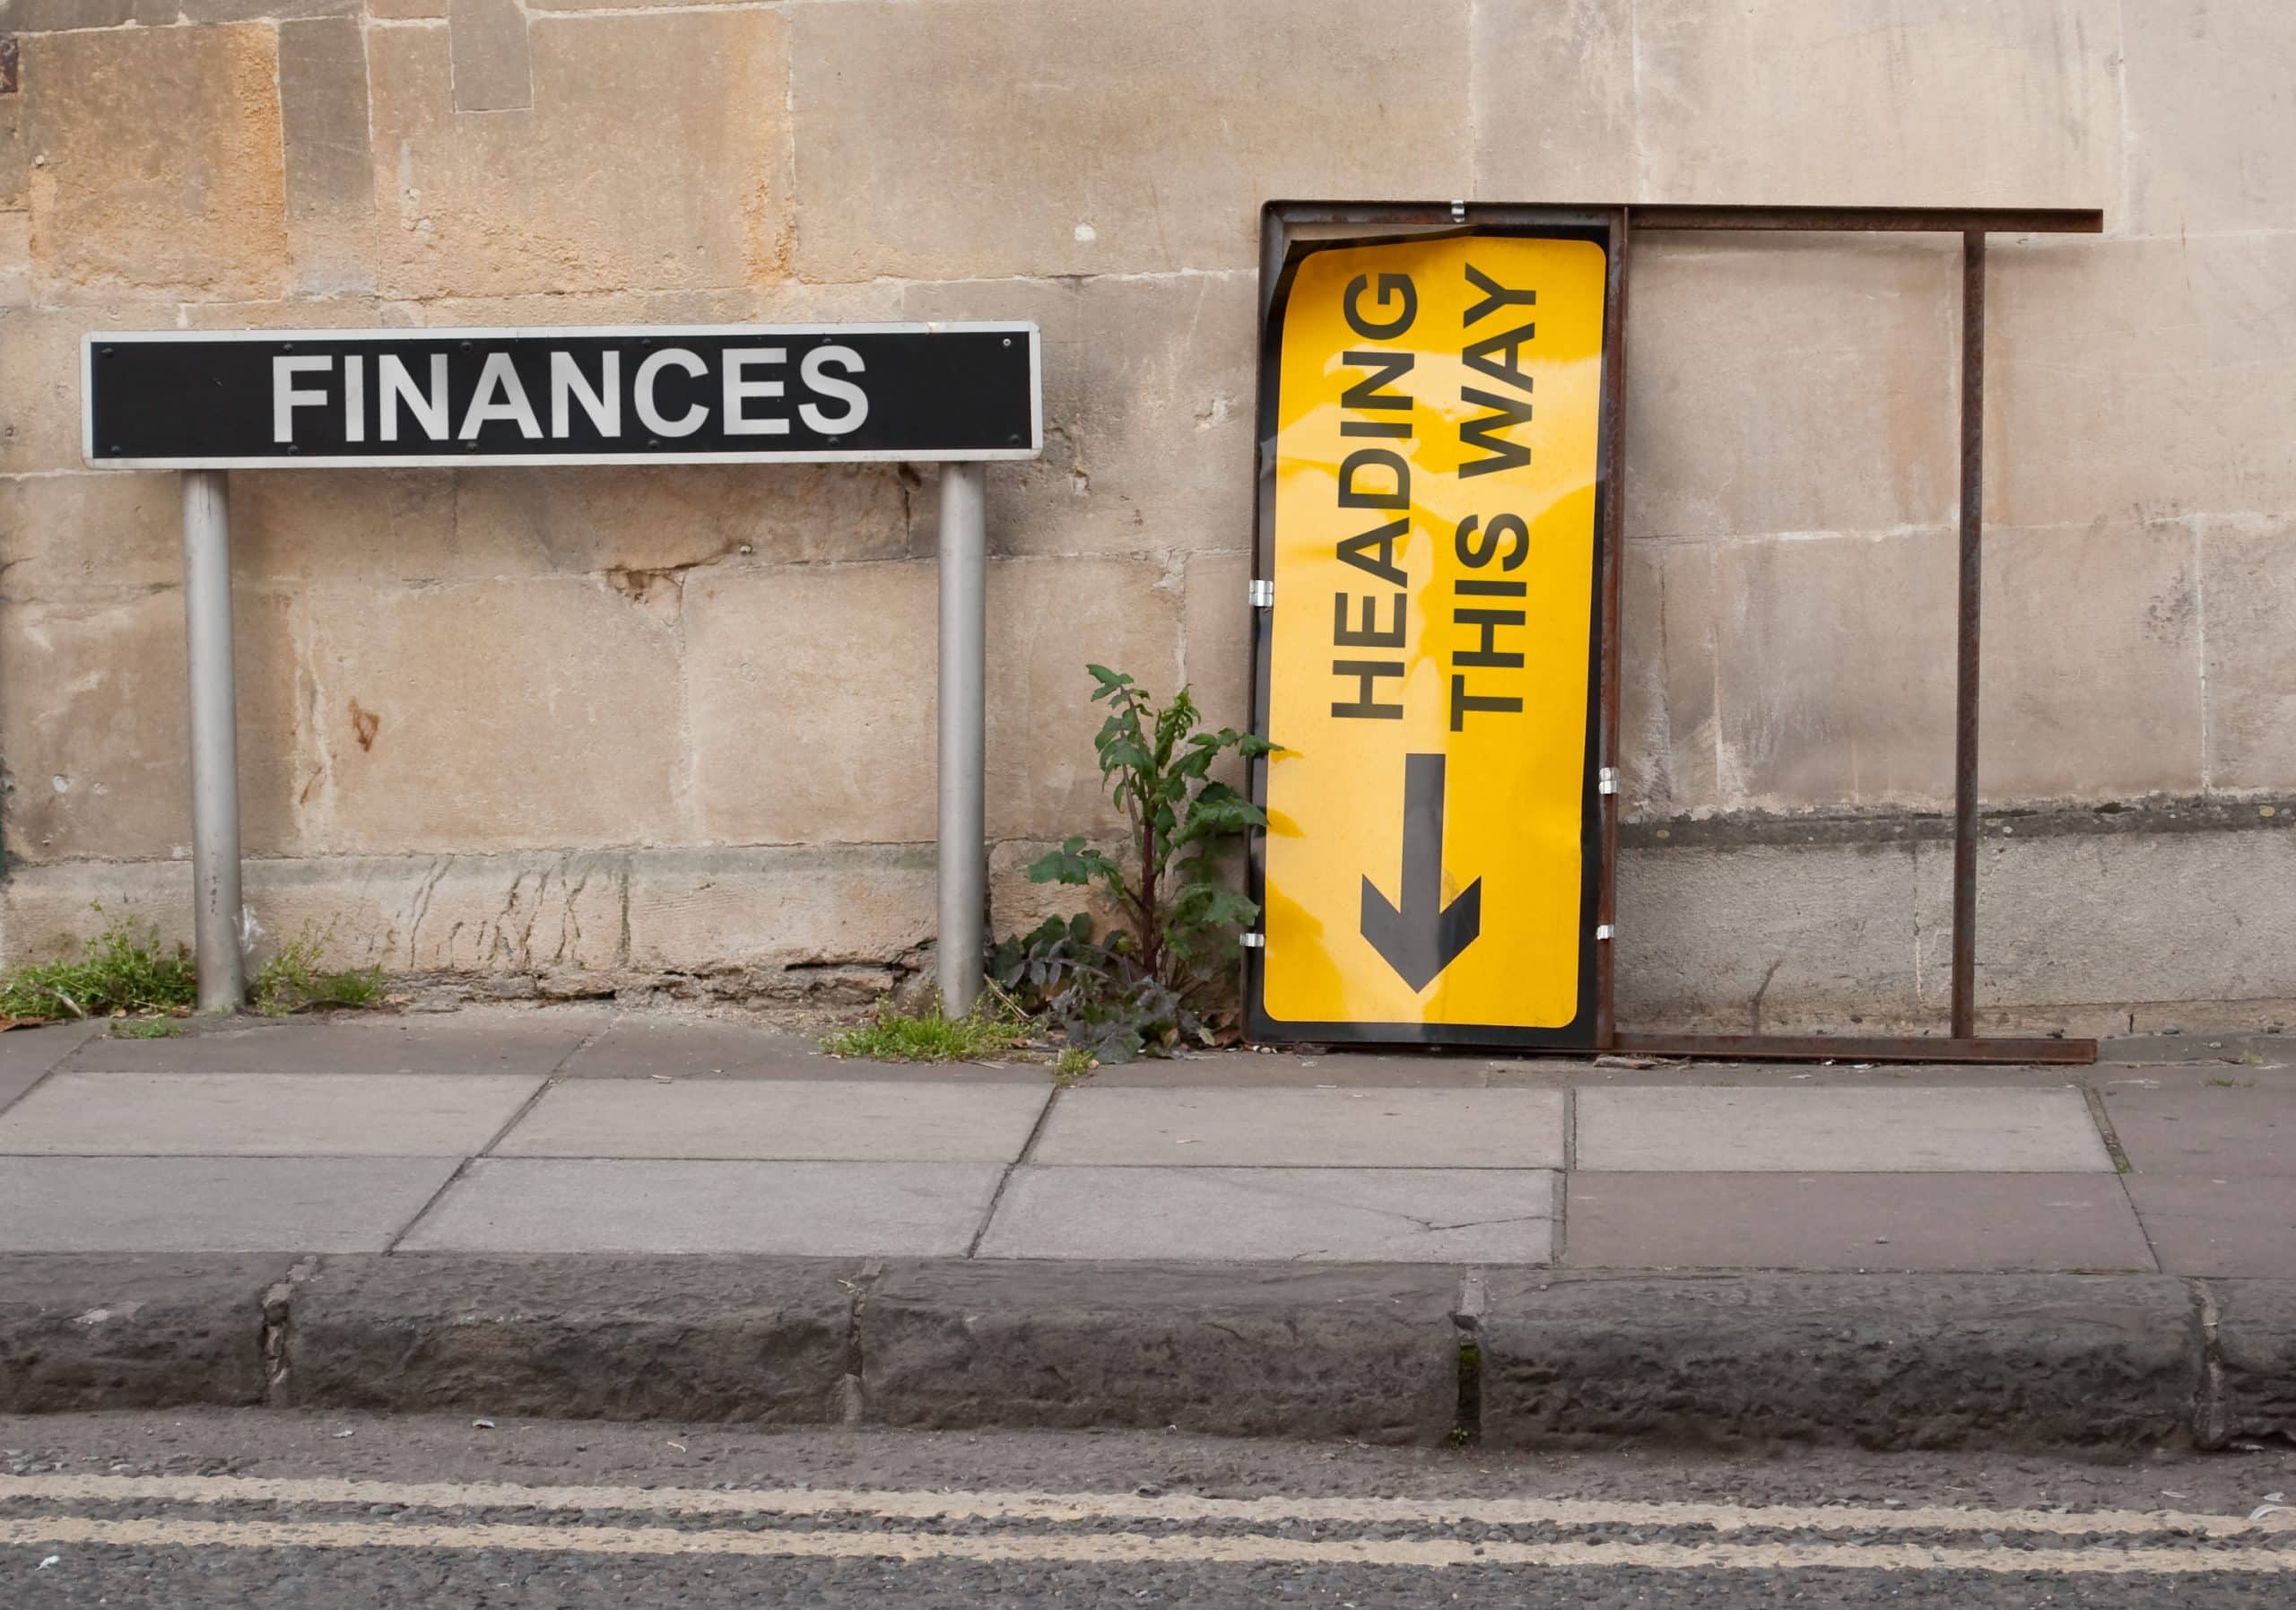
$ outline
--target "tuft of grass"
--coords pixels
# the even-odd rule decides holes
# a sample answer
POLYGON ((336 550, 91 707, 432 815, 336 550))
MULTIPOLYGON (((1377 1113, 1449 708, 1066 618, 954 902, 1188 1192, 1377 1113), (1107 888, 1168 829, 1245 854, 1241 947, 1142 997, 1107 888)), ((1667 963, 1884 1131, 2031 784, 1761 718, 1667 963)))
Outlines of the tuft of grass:
POLYGON ((1052 1063, 1052 1072, 1055 1081, 1065 1085, 1075 1083, 1099 1066, 1099 1061, 1087 1049, 1070 1044, 1060 1050, 1052 1063))
POLYGON ((22 968, 0 979, 0 1016, 23 1019, 87 1018, 122 1013, 162 1012, 193 1006, 196 995, 196 968, 188 950, 179 944, 170 951, 161 947, 155 929, 122 919, 85 943, 78 958, 22 968))
POLYGON ((280 1016, 313 1009, 371 1006, 380 1000, 385 987, 379 967, 329 971, 324 964, 334 929, 318 930, 308 922, 298 936, 283 944, 257 972, 250 988, 251 1004, 263 1015, 280 1016))
POLYGON ((972 1014, 955 1019, 945 1017, 936 1006, 926 1013, 904 1014, 886 1004, 864 1025, 822 1039, 822 1050, 834 1057, 892 1061, 952 1062, 978 1060, 1010 1051, 1029 1039, 1034 1028, 1029 1020, 1008 1008, 985 1000, 972 1014))
POLYGON ((148 1016, 117 1020, 113 1023, 110 1032, 113 1037, 137 1040, 147 1040, 170 1037, 179 1031, 174 1019, 163 1016, 148 1016))

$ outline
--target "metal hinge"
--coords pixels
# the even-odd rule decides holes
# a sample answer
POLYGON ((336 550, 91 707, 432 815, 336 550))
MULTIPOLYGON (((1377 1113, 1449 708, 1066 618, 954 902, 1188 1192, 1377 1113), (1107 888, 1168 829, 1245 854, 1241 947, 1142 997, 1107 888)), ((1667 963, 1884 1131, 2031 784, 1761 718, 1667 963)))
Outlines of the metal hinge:
POLYGON ((1274 595, 1273 579, 1256 579, 1250 581, 1248 587, 1248 599, 1252 607, 1272 607, 1274 595))
POLYGON ((1265 944, 1265 935, 1255 932, 1247 932, 1239 935, 1239 943, 1244 948, 1252 949, 1264 948, 1265 944))
POLYGON ((1615 769, 1605 766, 1598 770, 1598 793, 1605 796, 1616 795, 1619 791, 1618 775, 1615 769))
POLYGON ((1610 941, 1615 934, 1613 925, 1606 923, 1596 926, 1594 937, 1598 941, 1610 941))

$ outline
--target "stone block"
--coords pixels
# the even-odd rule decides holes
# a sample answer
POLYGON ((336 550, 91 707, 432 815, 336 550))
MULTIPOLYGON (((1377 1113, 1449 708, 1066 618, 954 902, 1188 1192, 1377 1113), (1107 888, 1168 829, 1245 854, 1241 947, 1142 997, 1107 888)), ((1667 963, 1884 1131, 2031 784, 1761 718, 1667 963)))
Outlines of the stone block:
POLYGON ((1755 1275, 1665 1276, 1493 1275, 1481 1327, 1483 1442, 1509 1449, 1657 1444, 1724 1449, 1818 1444, 1895 1450, 1973 1447, 2074 1446, 2119 1449, 2188 1448, 2202 1359, 2197 1320, 2183 1282, 2169 1276, 1755 1275))
POLYGON ((2158 791, 2193 796, 2205 786, 2199 577, 2192 534, 2181 526, 2054 526, 2045 531, 1986 530, 1984 652, 1979 716, 1979 792, 1991 803, 2019 799, 2121 799, 2158 791))
POLYGON ((2296 292, 2296 232, 2106 242, 2074 239, 1997 247, 1988 257, 1987 518, 1991 524, 2032 526, 2281 511, 2296 502, 2296 331, 2284 314, 2296 292))
POLYGON ((169 474, 95 473, 0 478, 0 566, 12 600, 49 602, 121 600, 128 594, 174 586, 181 579, 181 477, 169 474))
POLYGON ((961 5, 862 1, 791 13, 800 206, 795 262, 804 277, 826 280, 1075 274, 1251 266, 1256 257, 1255 211, 1268 197, 1423 198, 1469 195, 1472 173, 1466 0, 1422 0, 1405 13, 1378 0, 1329 0, 1308 12, 1284 0, 1154 0, 1113 8, 1080 0, 999 0, 961 5))
POLYGON ((1719 545, 1709 543, 1629 542, 1622 555, 1621 579, 1621 809, 1628 821, 1716 810, 1721 803, 1718 777, 1717 679, 1720 637, 1716 611, 1719 545))
POLYGON ((454 110, 462 112, 525 109, 533 106, 533 79, 526 17, 520 0, 448 0, 448 32, 454 110))
POLYGON ((1013 1263, 894 1264, 857 1307, 865 1420, 893 1426, 1085 1429, 1118 1426, 1304 1439, 1346 1437, 1365 1442, 1434 1444, 1457 1422, 1458 1336, 1450 1320, 1457 1277, 1439 1268, 1013 1263))
MULTIPOLYGON (((937 577, 929 565, 868 565, 710 573, 690 588, 696 800, 709 838, 739 841, 925 841, 933 837, 937 577)), ((1162 697, 1178 686, 1178 592, 1164 567, 1128 560, 1031 559, 992 562, 988 580, 987 826, 990 838, 1049 837, 1108 829, 1119 820, 1102 788, 1091 743, 1103 714, 1090 700, 1089 660, 1130 671, 1162 697)))
POLYGON ((2296 790, 2296 522, 2271 518, 2263 522, 2201 522, 2198 534, 2202 594, 2205 611, 2206 777, 2211 787, 2231 789, 2296 790))
MULTIPOLYGON (((172 588, 100 601, 0 606, 0 685, 18 692, 0 704, 0 722, 11 784, 5 844, 11 858, 42 862, 84 857, 137 858, 188 855, 190 808, 182 601, 172 588)), ((281 600, 242 592, 235 605, 239 774, 243 847, 252 854, 292 852, 300 843, 293 802, 301 779, 297 661, 290 608, 281 600)))
POLYGON ((887 960, 912 951, 930 937, 935 928, 935 875, 933 847, 929 844, 776 848, 688 852, 651 861, 629 883, 626 914, 628 962, 636 967, 703 972, 887 960))
POLYGON ((1735 807, 1787 811, 1820 805, 1934 805, 1950 798, 1952 787, 1957 557, 1954 535, 1940 527, 1901 533, 1735 541, 1717 546, 1718 769, 1722 802, 1735 807))
POLYGON ((1131 674, 1161 702, 1178 686, 1181 588, 1177 576, 1162 563, 1142 560, 1028 558, 990 565, 987 584, 987 831, 992 839, 1089 834, 1122 825, 1102 782, 1092 742, 1104 718, 1104 707, 1091 702, 1088 661, 1131 674))
POLYGON ((377 191, 380 203, 378 281, 387 292, 410 297, 738 285, 774 275, 782 248, 785 203, 785 22, 778 11, 742 10, 640 16, 535 17, 527 26, 533 79, 532 109, 502 114, 457 112, 448 29, 386 29, 369 35, 377 191))
MULTIPOLYGON (((1126 915, 1100 897, 1099 890, 1064 884, 1033 883, 1026 875, 1030 865, 1058 846, 1057 840, 1021 840, 994 844, 989 851, 988 870, 992 937, 1028 934, 1050 917, 1070 918, 1080 912, 1090 913, 1100 932, 1128 926, 1126 915)), ((1120 852, 1122 844, 1104 840, 1101 846, 1110 853, 1120 852)))
POLYGON ((1916 987, 1915 858, 1907 844, 1867 843, 1856 845, 1622 849, 1619 864, 1617 987, 1620 1022, 1637 1028, 1709 1027, 1742 1031, 1787 1031, 1799 1026, 1838 1026, 1844 1016, 1870 1025, 1904 1020, 1920 1011, 1916 987))
POLYGON ((25 137, 25 98, 20 88, 18 92, 0 98, 0 211, 22 212, 26 208, 30 158, 25 137))
POLYGON ((2119 225, 2131 232, 2157 236, 2296 226, 2296 148, 2266 131, 2285 128, 2292 109, 2287 64, 2296 57, 2296 10, 2236 0, 2160 0, 2122 10, 2121 38, 2127 110, 2129 218, 2119 225))
POLYGON ((300 603, 315 771, 301 797, 306 830, 331 849, 509 849, 655 840, 678 832, 684 749, 676 646, 672 630, 632 601, 595 580, 571 578, 459 584, 395 591, 315 589, 300 603))
POLYGON ((899 467, 875 465, 729 465, 718 466, 501 468, 457 474, 452 534, 499 574, 543 568, 554 571, 604 572, 625 590, 677 579, 688 567, 835 563, 902 557, 908 549, 910 483, 899 467))
POLYGON ((1919 236, 1890 239, 1730 234, 1657 236, 1636 242, 1631 274, 1631 366, 1627 394, 1628 531, 1634 535, 1682 536, 1891 530, 1952 522, 1958 500, 1958 247, 1919 236))
MULTIPOLYGON (((930 841, 935 830, 937 575, 933 566, 902 563, 716 570, 700 573, 687 583, 685 621, 689 699, 695 740, 694 796, 705 838, 738 843, 930 841)), ((992 676, 992 706, 1004 693, 992 676)))
POLYGON ((1635 11, 1633 6, 1552 4, 1552 0, 1476 0, 1470 12, 1474 167, 1470 195, 1488 199, 1597 204, 1643 198, 1637 129, 1635 11))
MULTIPOLYGON (((2296 906, 2285 895, 2296 883, 2296 832, 2277 817, 2250 831, 2026 836, 1985 837, 1979 855, 1977 989, 1981 1005, 2006 1006, 2296 998, 2296 906)), ((1950 948, 1950 841, 1918 844, 1921 863, 1919 936, 1924 997, 1939 1004, 1946 999, 1950 948)))
POLYGON ((123 305, 108 308, 78 307, 60 309, 0 307, 0 474, 83 467, 82 413, 82 335, 90 331, 157 325, 167 321, 160 311, 123 305))
POLYGON ((304 590, 315 587, 478 579, 533 569, 532 546, 479 520, 465 526, 458 518, 457 486, 467 475, 483 476, 490 472, 331 469, 309 471, 269 470, 234 474, 230 482, 235 568, 243 579, 304 590))
POLYGON ((1637 130, 1643 170, 1643 201, 1828 205, 2101 205, 2119 201, 2118 8, 2113 0, 1823 0, 1809 4, 1714 6, 1702 0, 1646 0, 1635 10, 1637 130))
POLYGON ((309 928, 333 932, 333 948, 348 963, 381 966, 388 971, 610 973, 628 948, 622 918, 632 878, 628 857, 615 853, 561 851, 509 855, 382 857, 343 857, 251 862, 246 881, 249 903, 272 935, 292 936, 309 928))
POLYGON ((0 305, 14 307, 25 305, 32 300, 32 270, 30 214, 22 212, 0 213, 0 305))
POLYGON ((279 27, 279 84, 288 231, 297 289, 320 293, 371 289, 375 196, 364 31, 354 16, 283 22, 279 27))
POLYGON ((861 1270, 851 1262, 745 1258, 635 1258, 604 1256, 504 1258, 427 1254, 328 1258, 291 1292, 285 1362, 290 1399, 299 1406, 582 1418, 800 1423, 838 1420, 849 1340, 850 1291, 861 1270))
POLYGON ((0 1409, 12 1414, 198 1405, 255 1405, 264 1401, 267 1371, 261 1346, 265 1294, 288 1274, 288 1257, 10 1253, 0 1256, 0 1409))
POLYGON ((35 273, 44 300, 108 301, 163 294, 205 300, 248 300, 279 293, 287 283, 286 205, 281 150, 276 32, 268 25, 91 30, 35 35, 22 42, 30 142, 42 159, 29 181, 35 273))
POLYGON ((987 535, 996 552, 1052 553, 1249 548, 1254 515, 1254 422, 1257 342, 1255 281, 1248 273, 1221 273, 1032 283, 999 280, 910 284, 903 294, 904 318, 928 320, 1032 318, 1042 330, 1045 452, 1039 461, 999 466, 988 480, 987 535))
POLYGON ((1259 614, 1248 601, 1252 563, 1249 553, 1192 554, 1187 561, 1184 609, 1184 674, 1206 727, 1250 731, 1252 642, 1259 614))
POLYGON ((2204 786, 2200 587, 2192 535, 2180 526, 2099 526, 2088 527, 1989 528, 1985 534, 1980 730, 1980 792, 1987 801, 2123 798, 2153 793, 2195 794, 2204 786))

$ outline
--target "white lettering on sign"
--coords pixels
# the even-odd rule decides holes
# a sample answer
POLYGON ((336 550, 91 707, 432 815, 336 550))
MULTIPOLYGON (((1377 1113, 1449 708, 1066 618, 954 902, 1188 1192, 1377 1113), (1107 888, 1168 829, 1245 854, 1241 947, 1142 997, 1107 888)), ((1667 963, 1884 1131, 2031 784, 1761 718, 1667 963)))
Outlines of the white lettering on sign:
POLYGON ((398 439, 398 408, 404 402, 426 437, 434 440, 445 440, 448 433, 448 361, 444 352, 431 355, 430 389, 427 396, 419 389, 402 359, 387 352, 379 357, 377 378, 381 393, 380 439, 386 442, 398 439))
POLYGON ((635 408, 641 422, 658 434, 674 437, 690 434, 699 430, 707 417, 706 409, 697 402, 674 422, 661 413, 656 401, 656 386, 662 369, 674 365, 696 378, 707 373, 708 364, 697 354, 683 348, 671 348, 650 355, 638 369, 635 379, 635 408))
POLYGON ((621 431, 620 352, 609 350, 602 354, 601 385, 594 390, 573 354, 554 351, 551 355, 552 436, 561 439, 569 436, 569 397, 578 396, 595 429, 608 438, 618 436, 621 431))
POLYGON ((854 349, 840 344, 818 347, 807 353, 800 365, 803 381, 813 393, 848 404, 845 413, 834 418, 812 402, 800 405, 799 414, 808 428, 827 436, 846 433, 864 424, 868 413, 868 397, 859 386, 824 372, 825 366, 833 361, 856 375, 865 371, 863 359, 854 349))
POLYGON ((298 406, 323 406, 328 398, 326 391, 314 387, 299 387, 295 383, 296 375, 321 372, 332 368, 332 360, 323 356, 283 354, 274 358, 274 440, 283 443, 293 440, 292 413, 298 406))
POLYGON ((752 380, 744 378, 747 368, 786 361, 786 348, 731 348, 724 353, 723 397, 723 429, 727 435, 787 434, 790 426, 787 418, 751 418, 744 412, 744 405, 752 398, 771 399, 783 396, 785 384, 780 380, 752 380))
MULTIPOLYGON (((432 353, 423 379, 396 353, 378 353, 370 393, 364 355, 281 354, 273 360, 273 439, 282 444, 295 444, 298 413, 339 408, 344 441, 366 441, 370 396, 381 441, 399 441, 404 420, 411 434, 436 441, 473 440, 489 422, 511 423, 527 439, 570 439, 578 412, 599 435, 612 439, 622 434, 625 397, 638 420, 657 437, 684 437, 700 431, 712 418, 705 387, 712 364, 690 348, 671 347, 650 354, 638 367, 627 391, 622 382, 622 353, 608 349, 588 361, 565 350, 548 353, 547 424, 508 352, 489 353, 462 408, 459 433, 454 433, 448 357, 432 353), (663 410, 662 376, 674 369, 700 383, 674 417, 663 410)), ((718 423, 727 436, 782 436, 790 432, 789 384, 756 372, 787 364, 786 346, 727 348, 719 358, 718 423)), ((831 344, 808 350, 798 365, 801 400, 794 411, 810 431, 831 437, 856 431, 870 417, 869 396, 851 377, 865 373, 865 360, 853 347, 831 344)))
POLYGON ((497 419, 517 424, 525 437, 532 440, 542 437, 542 429, 508 353, 497 352, 488 357, 464 420, 461 435, 465 440, 474 439, 483 423, 497 419))

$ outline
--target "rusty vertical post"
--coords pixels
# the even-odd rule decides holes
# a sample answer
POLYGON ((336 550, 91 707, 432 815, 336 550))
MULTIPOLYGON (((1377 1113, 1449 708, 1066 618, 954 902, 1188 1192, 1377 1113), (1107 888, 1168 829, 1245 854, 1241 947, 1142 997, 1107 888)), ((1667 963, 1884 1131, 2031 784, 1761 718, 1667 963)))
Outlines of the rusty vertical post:
POLYGON ((1979 744, 1983 499, 1985 232, 1972 230, 1963 235, 1959 591, 1956 684, 1955 782, 1951 979, 1951 1033, 1955 1040, 1973 1037, 1977 858, 1979 827, 1979 744))
POLYGON ((1606 445, 1597 608, 1599 613, 1598 712, 1598 790, 1600 866, 1597 870, 1595 1047, 1607 1050, 1614 1040, 1615 910, 1620 761, 1621 579, 1623 565, 1624 365, 1626 334, 1627 263, 1631 210, 1622 205, 1615 213, 1608 274, 1609 338, 1605 344, 1600 438, 1606 445))

